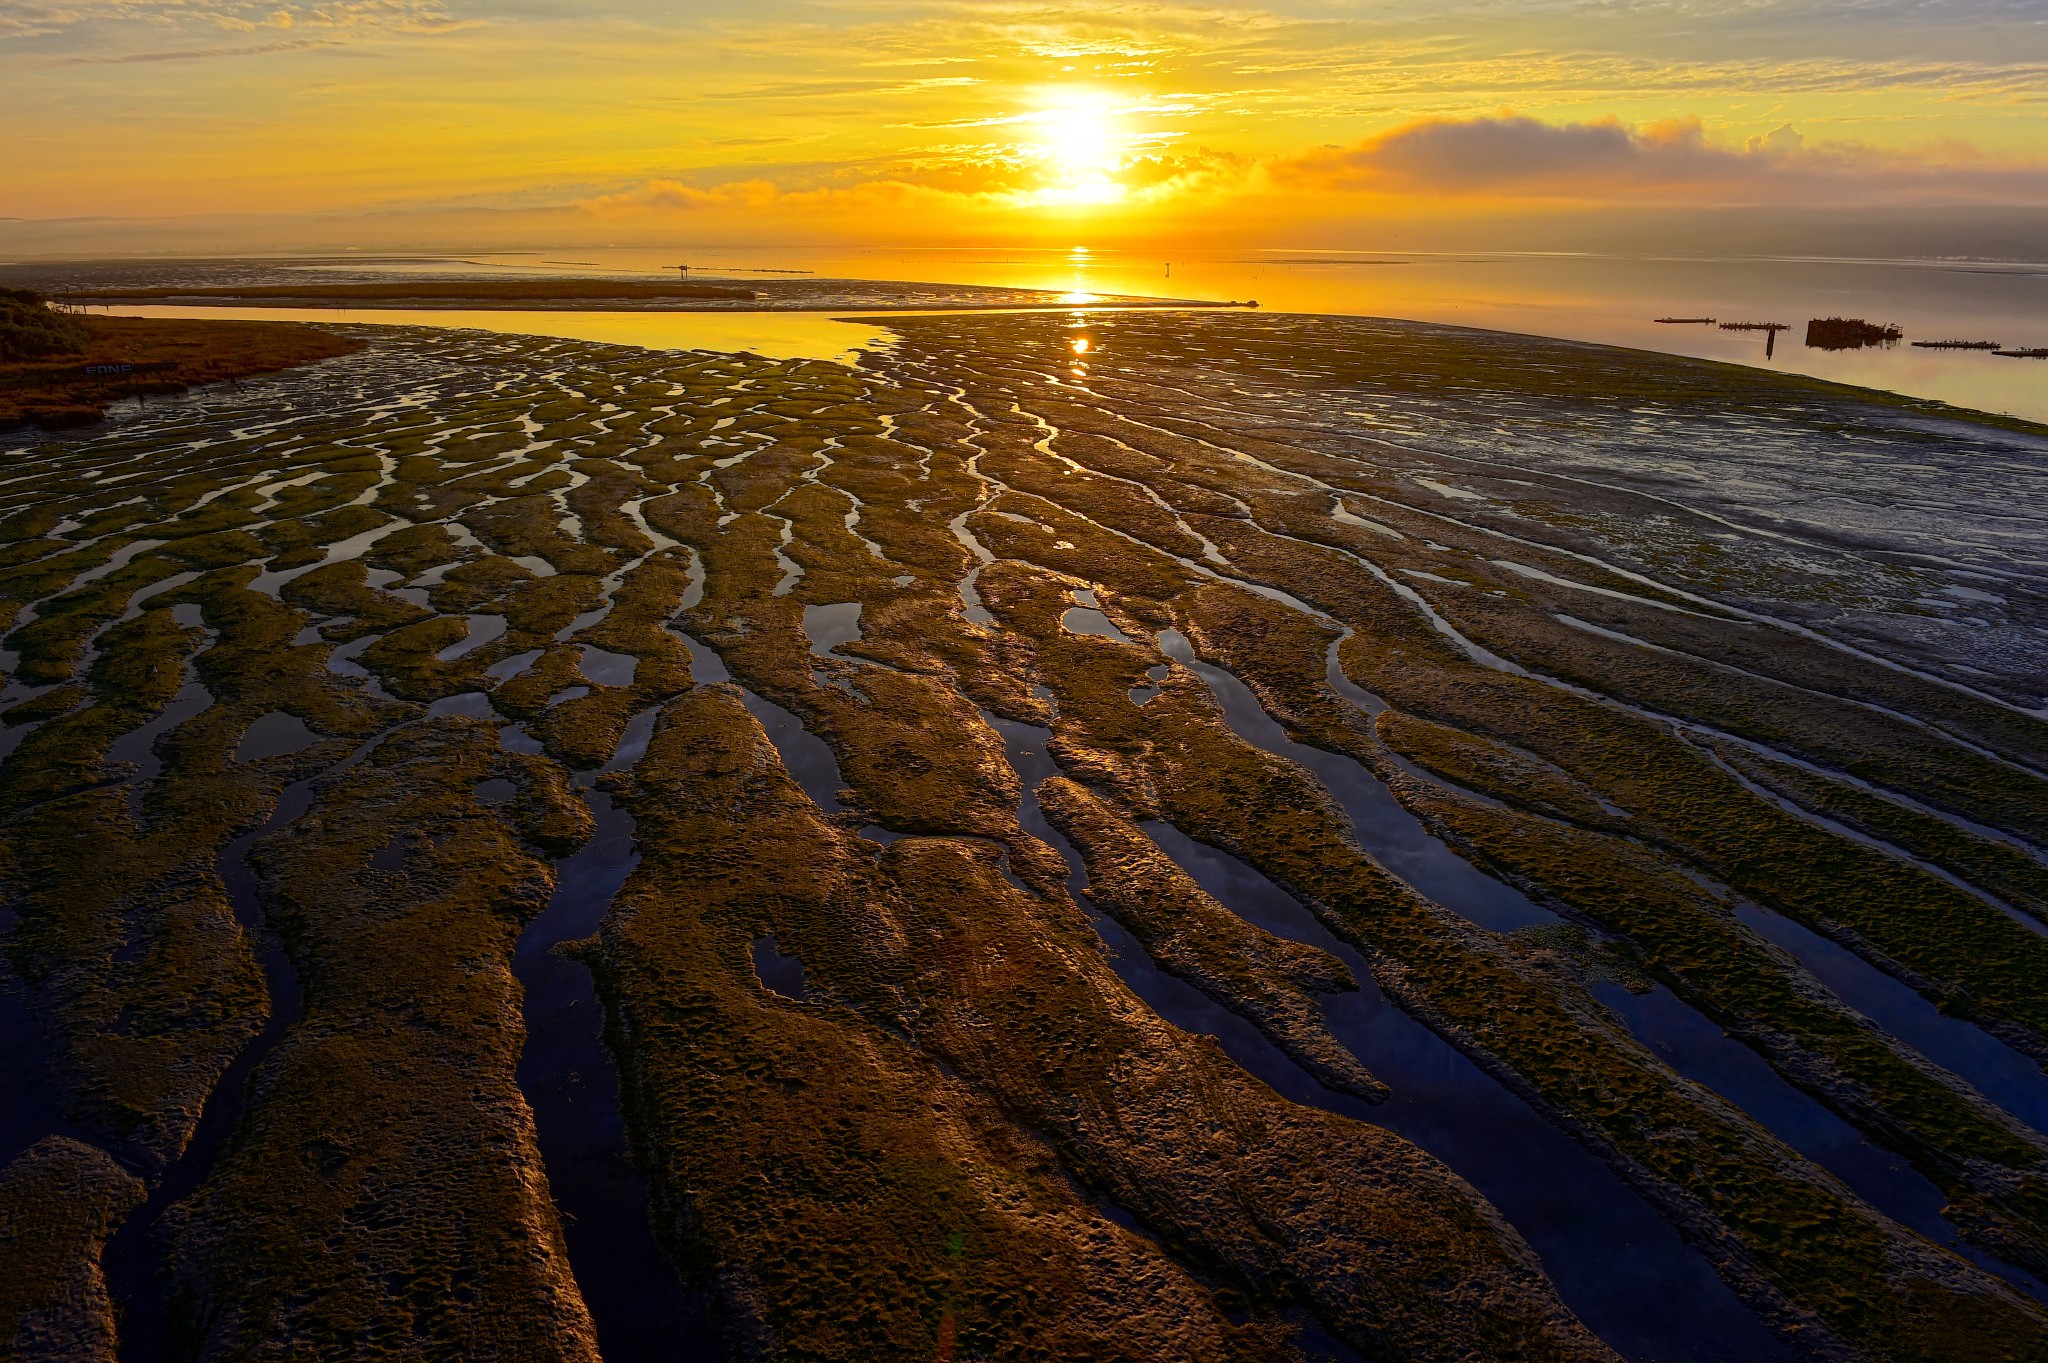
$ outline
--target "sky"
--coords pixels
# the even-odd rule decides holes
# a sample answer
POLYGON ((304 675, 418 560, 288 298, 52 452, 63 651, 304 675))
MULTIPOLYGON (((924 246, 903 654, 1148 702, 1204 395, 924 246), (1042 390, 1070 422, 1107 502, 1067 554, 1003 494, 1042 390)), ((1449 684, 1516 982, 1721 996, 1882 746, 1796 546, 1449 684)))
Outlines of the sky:
POLYGON ((180 224, 338 244, 618 243, 673 238, 798 243, 1138 242, 1376 246, 1429 239, 1551 240, 1553 227, 1788 216, 1931 221, 1983 211, 2005 222, 2048 204, 2048 0, 1492 0, 1070 5, 951 0, 866 5, 845 0, 0 0, 0 89, 5 89, 0 244, 101 240, 180 224))

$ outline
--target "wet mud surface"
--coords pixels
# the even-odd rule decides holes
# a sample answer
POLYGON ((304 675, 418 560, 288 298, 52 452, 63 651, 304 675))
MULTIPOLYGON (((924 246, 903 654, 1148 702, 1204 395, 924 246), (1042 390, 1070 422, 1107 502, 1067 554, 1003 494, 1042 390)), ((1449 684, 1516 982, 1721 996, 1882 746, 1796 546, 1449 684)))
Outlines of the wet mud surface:
POLYGON ((2039 544, 2048 537, 2048 439, 2039 432, 1693 361, 1372 320, 1126 313, 905 317, 890 348, 851 366, 403 328, 342 328, 363 350, 239 390, 203 391, 81 434, 0 444, 0 932, 0 1340, 44 1358, 1040 1359, 2014 1360, 2048 1355, 2048 728, 2039 544))

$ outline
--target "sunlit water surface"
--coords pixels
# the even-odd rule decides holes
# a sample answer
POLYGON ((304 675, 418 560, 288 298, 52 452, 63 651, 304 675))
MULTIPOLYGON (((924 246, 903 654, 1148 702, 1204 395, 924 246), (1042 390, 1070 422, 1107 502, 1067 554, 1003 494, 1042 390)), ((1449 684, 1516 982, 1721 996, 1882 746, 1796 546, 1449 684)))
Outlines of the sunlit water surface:
MULTIPOLYGON (((518 252, 374 264, 378 271, 488 274, 648 274, 688 261, 691 278, 866 278, 1060 291, 1069 295, 1136 295, 1260 303, 1265 310, 1418 319, 1726 360, 2048 421, 2048 361, 1898 346, 1836 352, 1806 348, 1803 332, 1809 317, 1857 317, 1903 326, 1906 340, 1990 340, 2008 348, 2048 347, 2048 264, 1747 258, 1726 260, 1503 254, 1365 254, 1245 250, 1176 256, 1076 250, 817 250, 702 248, 621 252, 518 252), (1766 355, 1763 335, 1700 325, 1660 325, 1656 317, 1715 317, 1721 321, 1781 321, 1792 327, 1766 355)), ((768 358, 846 359, 888 337, 880 317, 843 321, 831 313, 611 313, 607 311, 427 311, 423 309, 327 309, 124 307, 112 310, 139 317, 260 317, 466 327, 669 350, 747 350, 768 358)))
POLYGON ((886 343, 889 333, 880 323, 862 320, 840 321, 824 313, 539 311, 142 306, 105 309, 115 315, 172 318, 283 320, 469 328, 499 333, 540 335, 661 350, 704 350, 753 353, 771 359, 815 358, 850 362, 859 350, 886 343))
MULTIPOLYGON (((396 262, 387 259, 351 268, 497 274, 649 274, 688 262, 691 274, 765 280, 814 276, 952 283, 1259 302, 1264 309, 1412 319, 1650 349, 1800 373, 2048 421, 2048 362, 1912 347, 1828 353, 1803 346, 1809 318, 1843 315, 1899 324, 1908 340, 1991 340, 2010 348, 2048 347, 2048 264, 1782 258, 1680 259, 1616 256, 1495 253, 1353 253, 1276 250, 1109 252, 1084 249, 718 248, 680 245, 659 250, 568 249, 396 262), (1724 321, 1776 321, 1791 325, 1767 358, 1762 334, 1656 324, 1658 316, 1711 316, 1724 321)), ((726 346, 712 339, 664 342, 671 321, 618 320, 619 314, 484 314, 440 314, 434 320, 499 330, 523 329, 596 340, 749 349, 775 358, 794 352, 763 347, 812 344, 805 354, 836 359, 862 342, 846 343, 842 326, 729 317, 730 333, 706 321, 704 336, 740 338, 726 346)), ((351 320, 387 320, 358 310, 351 320)))

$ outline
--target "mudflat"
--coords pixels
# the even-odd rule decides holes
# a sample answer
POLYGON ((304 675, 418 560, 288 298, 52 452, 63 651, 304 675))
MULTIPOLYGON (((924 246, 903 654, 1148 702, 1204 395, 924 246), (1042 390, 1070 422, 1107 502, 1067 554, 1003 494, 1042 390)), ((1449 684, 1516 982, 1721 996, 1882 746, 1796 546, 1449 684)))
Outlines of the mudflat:
POLYGON ((2048 722, 2039 545, 2048 531, 2048 431, 1922 403, 1673 357, 1411 323, 1215 312, 902 317, 857 366, 410 328, 328 327, 336 355, 238 388, 209 388, 84 432, 10 435, 0 476, 0 749, 8 1109, 0 1141, 0 1337, 63 1341, 74 1357, 1485 1359, 2020 1359, 2048 1354, 2048 722))

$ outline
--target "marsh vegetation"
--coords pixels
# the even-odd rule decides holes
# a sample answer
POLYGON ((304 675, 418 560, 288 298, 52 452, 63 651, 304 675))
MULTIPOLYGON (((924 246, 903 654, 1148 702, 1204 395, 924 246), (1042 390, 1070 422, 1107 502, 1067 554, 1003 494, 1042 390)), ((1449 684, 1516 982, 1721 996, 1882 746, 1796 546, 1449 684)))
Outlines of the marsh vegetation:
POLYGON ((244 390, 212 389, 78 437, 14 436, 0 481, 6 1037, 25 1100, 0 1152, 0 1334, 86 1358, 626 1358, 663 1333, 742 1359, 1605 1359, 1996 1360, 2048 1354, 2048 862, 2040 598, 2012 541, 1950 543, 1979 500, 2039 524, 2039 432, 1752 370, 1439 327, 1277 315, 1047 314, 899 319, 895 347, 852 366, 411 329, 335 328, 336 357, 244 390), (1941 508, 1897 508, 1886 461, 1943 479, 1941 508), (645 1290, 614 1290, 624 1244, 645 1290))
POLYGON ((54 309, 43 295, 30 290, 0 289, 0 432, 31 424, 51 428, 89 425, 101 419, 113 402, 179 393, 197 385, 233 381, 348 353, 360 343, 310 328, 279 323, 203 322, 95 317, 54 309))

